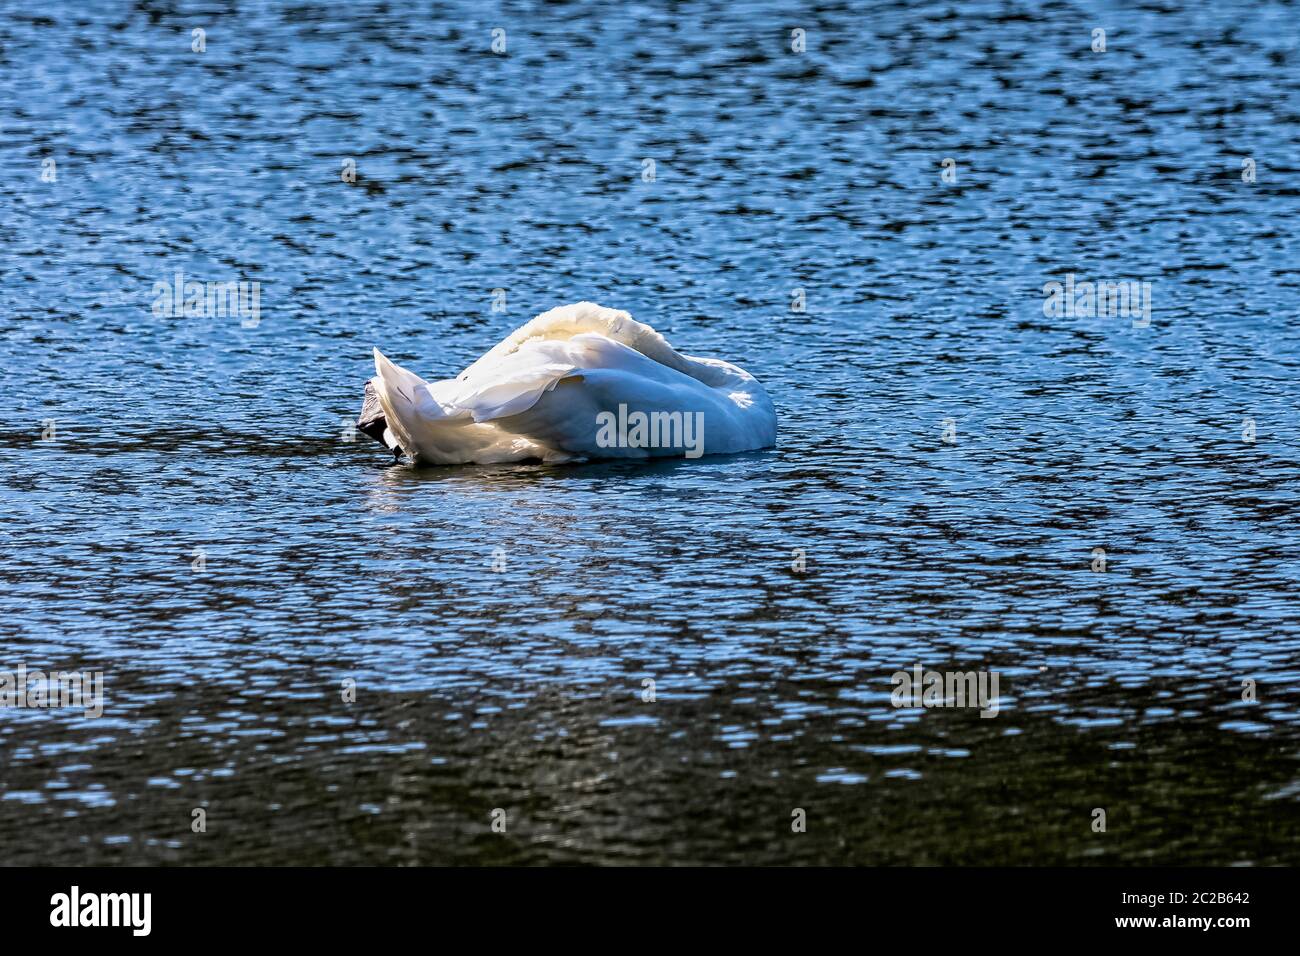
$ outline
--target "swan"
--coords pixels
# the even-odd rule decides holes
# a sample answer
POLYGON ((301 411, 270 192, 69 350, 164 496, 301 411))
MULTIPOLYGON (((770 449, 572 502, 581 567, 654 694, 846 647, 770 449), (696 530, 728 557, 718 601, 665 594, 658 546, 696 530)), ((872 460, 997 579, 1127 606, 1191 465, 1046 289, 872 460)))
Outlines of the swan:
POLYGON ((363 408, 356 428, 416 464, 485 464, 537 459, 550 463, 597 458, 637 458, 732 453, 773 447, 776 436, 776 412, 764 388, 745 370, 722 360, 682 355, 651 327, 634 319, 628 312, 583 302, 552 309, 528 321, 454 378, 431 382, 393 363, 375 348, 375 376, 366 384, 363 408))

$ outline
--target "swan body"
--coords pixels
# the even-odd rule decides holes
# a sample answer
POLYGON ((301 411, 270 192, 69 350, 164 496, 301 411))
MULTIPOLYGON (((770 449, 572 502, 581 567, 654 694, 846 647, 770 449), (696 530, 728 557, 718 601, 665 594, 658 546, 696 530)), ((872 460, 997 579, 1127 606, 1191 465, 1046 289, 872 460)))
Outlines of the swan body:
POLYGON ((522 326, 454 378, 430 383, 374 351, 376 377, 370 379, 358 428, 418 464, 500 463, 530 459, 557 462, 594 458, 635 458, 730 453, 766 448, 776 444, 775 410, 765 390, 750 374, 728 362, 679 354, 658 332, 621 311, 583 302, 549 310, 522 326))

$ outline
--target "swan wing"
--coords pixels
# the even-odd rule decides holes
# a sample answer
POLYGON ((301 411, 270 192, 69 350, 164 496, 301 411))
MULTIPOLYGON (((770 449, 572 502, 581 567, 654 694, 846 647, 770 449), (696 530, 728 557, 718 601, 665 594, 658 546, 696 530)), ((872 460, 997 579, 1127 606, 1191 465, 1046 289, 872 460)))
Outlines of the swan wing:
POLYGON ((458 410, 469 414, 475 422, 487 422, 517 414, 529 409, 561 380, 578 369, 575 365, 561 361, 549 361, 544 357, 524 353, 519 360, 504 363, 495 369, 495 374, 467 381, 449 396, 449 403, 458 410))
MULTIPOLYGON (((445 404, 446 408, 469 414, 475 422, 493 421, 527 412, 560 382, 591 369, 626 366, 638 360, 645 365, 654 365, 633 350, 598 333, 581 333, 569 338, 544 339, 534 338, 477 362, 458 379, 434 386, 434 392, 445 404)), ((669 370, 653 366, 669 374, 669 370)))

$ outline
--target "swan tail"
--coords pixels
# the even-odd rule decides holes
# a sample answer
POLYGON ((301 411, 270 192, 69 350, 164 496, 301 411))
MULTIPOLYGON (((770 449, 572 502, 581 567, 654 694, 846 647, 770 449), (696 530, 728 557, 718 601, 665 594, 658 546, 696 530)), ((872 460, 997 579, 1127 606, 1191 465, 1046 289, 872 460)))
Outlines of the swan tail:
POLYGON ((376 348, 374 352, 376 376, 366 384, 364 405, 357 426, 360 431, 378 440, 396 453, 403 452, 414 456, 416 448, 415 435, 423 424, 443 417, 443 411, 429 393, 427 383, 417 375, 393 363, 376 348))
POLYGON ((394 446, 387 434, 387 417, 378 398, 378 393, 373 381, 367 381, 364 388, 363 405, 355 427, 360 432, 393 450, 394 446))

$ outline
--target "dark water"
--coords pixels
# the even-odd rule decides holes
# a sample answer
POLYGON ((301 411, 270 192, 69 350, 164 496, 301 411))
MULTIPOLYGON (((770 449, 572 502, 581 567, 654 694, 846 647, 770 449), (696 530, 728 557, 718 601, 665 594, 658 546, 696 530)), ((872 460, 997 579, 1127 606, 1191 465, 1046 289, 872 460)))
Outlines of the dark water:
POLYGON ((0 709, 0 838, 7 863, 1293 863, 1300 860, 1300 348, 1295 337, 1300 286, 1300 13, 1294 3, 507 4, 94 2, 4 3, 0 25, 0 252, 1 668, 103 670, 105 711, 0 709), (536 312, 582 298, 629 310, 687 352, 741 363, 769 387, 780 417, 775 451, 690 462, 408 469, 347 434, 375 346, 432 378, 454 373, 536 312), (915 666, 1000 673, 1001 711, 893 709, 890 675, 915 666), (1066 277, 1152 282, 1152 319, 1044 316, 1043 284, 1066 277), (193 280, 261 282, 260 319, 154 315, 155 286, 180 270, 193 280))

